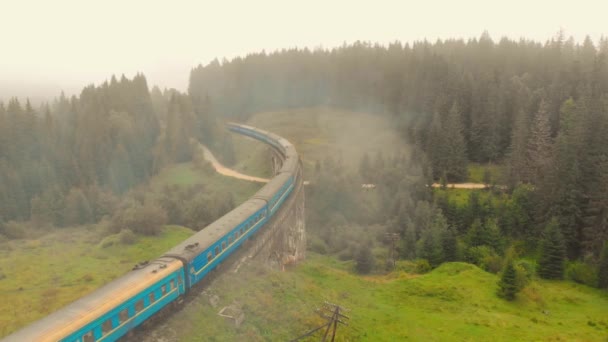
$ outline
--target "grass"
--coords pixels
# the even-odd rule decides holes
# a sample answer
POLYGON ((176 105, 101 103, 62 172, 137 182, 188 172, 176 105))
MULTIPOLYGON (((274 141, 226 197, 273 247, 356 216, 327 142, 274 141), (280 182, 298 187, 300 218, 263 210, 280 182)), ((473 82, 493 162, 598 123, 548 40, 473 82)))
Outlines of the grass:
POLYGON ((449 188, 445 189, 437 188, 433 188, 434 197, 448 197, 449 201, 456 204, 457 206, 462 207, 467 205, 470 197, 471 193, 475 192, 479 194, 480 203, 485 203, 491 196, 492 203, 494 207, 498 207, 503 202, 507 199, 508 195, 501 193, 494 194, 488 190, 480 189, 463 189, 449 188))
POLYGON ((484 183, 484 175, 487 169, 489 172, 491 181, 499 184, 503 178, 504 166, 497 164, 488 164, 472 163, 468 163, 468 182, 475 183, 484 183))
MULTIPOLYGON (((313 107, 280 111, 259 113, 251 117, 247 124, 273 132, 284 137, 294 144, 303 162, 305 175, 313 171, 317 161, 322 161, 329 155, 336 156, 334 160, 340 160, 345 166, 358 168, 361 159, 366 152, 373 162, 377 153, 381 151, 385 158, 394 154, 408 152, 404 144, 385 118, 369 114, 337 109, 321 107, 313 107)), ((258 161, 263 159, 263 151, 266 147, 260 144, 252 144, 250 139, 242 138, 237 138, 235 147, 238 160, 245 160, 249 156, 258 161)), ((257 176, 268 176, 268 171, 254 163, 249 170, 237 167, 241 171, 257 176)))
MULTIPOLYGON (((0 337, 5 335, 62 307, 129 271, 136 262, 156 258, 191 235, 193 231, 187 228, 175 226, 166 226, 158 236, 138 236, 135 244, 128 245, 120 244, 118 236, 104 236, 104 229, 99 224, 90 226, 60 229, 34 239, 13 240, 0 242, 0 292, 3 296, 0 302, 0 337)), ((205 172, 196 168, 192 163, 183 163, 166 168, 142 189, 150 196, 156 196, 167 184, 185 188, 197 185, 203 185, 203 191, 214 193, 231 192, 237 204, 243 202, 255 193, 262 185, 218 175, 214 172, 205 172)))
MULTIPOLYGON (((359 276, 351 273, 352 264, 321 255, 310 254, 305 262, 288 272, 274 272, 250 263, 236 274, 228 272, 211 286, 207 292, 220 296, 220 305, 216 308, 211 307, 204 294, 172 316, 159 332, 176 331, 180 341, 210 341, 241 340, 245 341, 290 340, 324 323, 315 311, 325 301, 336 303, 348 308, 349 326, 338 328, 337 341, 393 341, 402 340, 425 341, 463 340, 524 341, 550 340, 575 341, 604 341, 608 333, 608 294, 580 285, 568 282, 535 281, 524 290, 513 303, 495 297, 497 276, 483 271, 475 266, 462 263, 448 263, 425 275, 416 275, 398 271, 384 275, 359 276), (217 315, 221 307, 238 302, 246 314, 244 325, 237 328, 217 315)), ((319 340, 318 334, 308 340, 319 340)))
POLYGON ((136 244, 124 245, 116 243, 110 244, 112 237, 101 238, 99 227, 87 227, 61 229, 34 240, 18 240, 6 241, 0 244, 0 271, 5 276, 0 282, 0 291, 3 295, 0 304, 0 336, 5 335, 28 323, 40 318, 83 296, 115 278, 129 271, 135 263, 157 257, 178 243, 190 236, 193 232, 189 229, 177 226, 166 226, 158 236, 138 237, 136 244))
POLYGON ((250 197, 264 185, 261 184, 219 175, 215 171, 207 172, 197 169, 192 162, 179 164, 166 168, 150 181, 150 189, 154 192, 160 192, 165 185, 174 185, 182 187, 187 187, 197 185, 204 185, 204 191, 216 193, 224 193, 228 192, 233 194, 236 204, 240 204, 250 197))

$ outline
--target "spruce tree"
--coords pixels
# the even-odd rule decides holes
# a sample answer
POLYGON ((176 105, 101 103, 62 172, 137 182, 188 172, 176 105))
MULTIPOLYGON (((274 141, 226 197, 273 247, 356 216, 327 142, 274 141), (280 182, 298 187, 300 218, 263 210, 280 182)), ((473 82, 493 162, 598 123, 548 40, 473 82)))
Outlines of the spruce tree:
POLYGON ((559 229, 559 222, 554 218, 547 224, 541 246, 538 270, 539 276, 546 279, 563 279, 565 257, 566 252, 565 250, 564 239, 559 229))
POLYGON ((446 160, 446 167, 445 172, 449 181, 461 181, 467 178, 467 163, 466 146, 463 134, 463 128, 461 116, 461 112, 455 102, 449 111, 443 130, 446 155, 444 157, 446 160))
POLYGON ((403 237, 400 250, 401 250, 401 256, 406 259, 410 260, 416 258, 416 233, 414 225, 412 221, 408 219, 406 225, 405 231, 403 237))
POLYGON ((517 284, 517 278, 515 269, 512 261, 509 257, 503 269, 501 277, 498 283, 499 288, 497 294, 500 297, 510 301, 514 300, 516 295, 519 290, 517 284))
POLYGON ((444 261, 448 262, 453 261, 457 261, 458 257, 457 249, 458 251, 456 235, 454 232, 453 228, 449 228, 444 230, 442 234, 442 242, 444 261))
POLYGON ((600 258, 598 269, 598 288, 608 289, 608 240, 604 244, 602 252, 600 258))

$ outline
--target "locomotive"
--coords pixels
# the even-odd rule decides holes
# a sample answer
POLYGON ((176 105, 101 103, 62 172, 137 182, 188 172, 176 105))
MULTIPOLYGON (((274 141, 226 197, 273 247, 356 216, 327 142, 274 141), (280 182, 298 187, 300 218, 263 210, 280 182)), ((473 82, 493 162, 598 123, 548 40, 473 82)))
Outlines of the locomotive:
POLYGON ((271 146, 279 155, 283 162, 276 175, 251 198, 153 261, 137 264, 132 271, 42 319, 4 338, 1 342, 45 341, 78 342, 115 341, 144 322, 160 310, 177 301, 229 256, 268 222, 278 210, 293 190, 301 170, 299 158, 292 144, 280 136, 249 126, 229 122, 226 127, 232 131, 261 141, 271 146))

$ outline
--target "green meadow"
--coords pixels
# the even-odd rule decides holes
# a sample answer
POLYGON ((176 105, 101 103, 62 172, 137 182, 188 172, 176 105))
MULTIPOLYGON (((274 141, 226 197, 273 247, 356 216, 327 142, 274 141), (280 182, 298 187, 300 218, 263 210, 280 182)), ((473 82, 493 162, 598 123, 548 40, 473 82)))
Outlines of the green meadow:
MULTIPOLYGON (((349 325, 338 327, 337 341, 547 341, 605 341, 608 336, 608 294, 585 286, 563 281, 558 282, 535 280, 522 291, 513 303, 498 298, 495 294, 498 277, 467 263, 447 263, 426 274, 419 275, 397 270, 387 274, 360 276, 352 273, 352 262, 340 262, 331 257, 310 253, 303 263, 286 272, 270 271, 252 261, 241 267, 238 273, 227 272, 194 301, 172 316, 155 332, 155 336, 173 337, 180 341, 288 341, 324 324, 324 320, 314 311, 326 301, 346 307, 349 325), (245 322, 238 328, 217 314, 222 307, 235 303, 245 312, 245 322), (221 300, 215 309, 209 303, 207 294, 217 295, 221 300)), ((320 340, 321 331, 306 341, 320 340)))

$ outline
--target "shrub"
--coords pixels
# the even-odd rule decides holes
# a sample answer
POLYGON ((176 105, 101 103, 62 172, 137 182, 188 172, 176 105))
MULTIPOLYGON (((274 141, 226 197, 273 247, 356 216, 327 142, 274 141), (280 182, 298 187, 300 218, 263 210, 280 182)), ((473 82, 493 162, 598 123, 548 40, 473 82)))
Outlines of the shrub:
POLYGON ((326 253, 327 255, 327 246, 325 242, 319 238, 314 236, 309 239, 310 243, 310 250, 317 253, 325 255, 326 253))
POLYGON ((147 235, 154 235, 160 232, 163 225, 167 223, 167 214, 165 210, 157 204, 149 203, 142 204, 132 201, 117 212, 112 218, 112 232, 118 232, 126 228, 130 229, 134 232, 147 235))
POLYGON ((468 248, 465 253, 465 260, 470 263, 474 264, 484 269, 484 270, 496 273, 502 268, 502 260, 496 253, 493 249, 485 245, 468 248))
POLYGON ((492 273, 496 274, 501 271, 503 263, 503 258, 495 254, 490 254, 492 255, 487 255, 482 258, 481 263, 479 266, 486 271, 492 273))
POLYGON ((520 290, 526 287, 531 281, 535 273, 535 269, 533 264, 525 260, 518 260, 514 265, 515 270, 516 274, 516 280, 517 288, 520 290))
POLYGON ((428 260, 424 259, 417 259, 415 262, 415 269, 416 273, 421 274, 427 273, 428 272, 432 270, 432 268, 428 260))
POLYGON ((595 287, 597 283, 597 274, 595 269, 591 266, 585 263, 580 262, 576 261, 568 264, 566 271, 566 278, 578 283, 586 285, 595 287))
POLYGON ((414 261, 406 260, 396 260, 395 270, 404 272, 409 273, 417 273, 416 270, 416 264, 414 261))
POLYGON ((0 227, 1 231, 0 232, 8 238, 11 239, 22 239, 26 237, 26 230, 27 224, 13 221, 10 221, 0 227))
POLYGON ((119 239, 122 244, 126 244, 128 245, 133 244, 137 241, 137 236, 129 229, 123 229, 119 234, 119 239))
POLYGON ((356 255, 355 262, 356 262, 355 267, 357 272, 361 274, 365 274, 370 273, 374 266, 374 257, 370 248, 368 244, 363 244, 360 248, 356 255))

